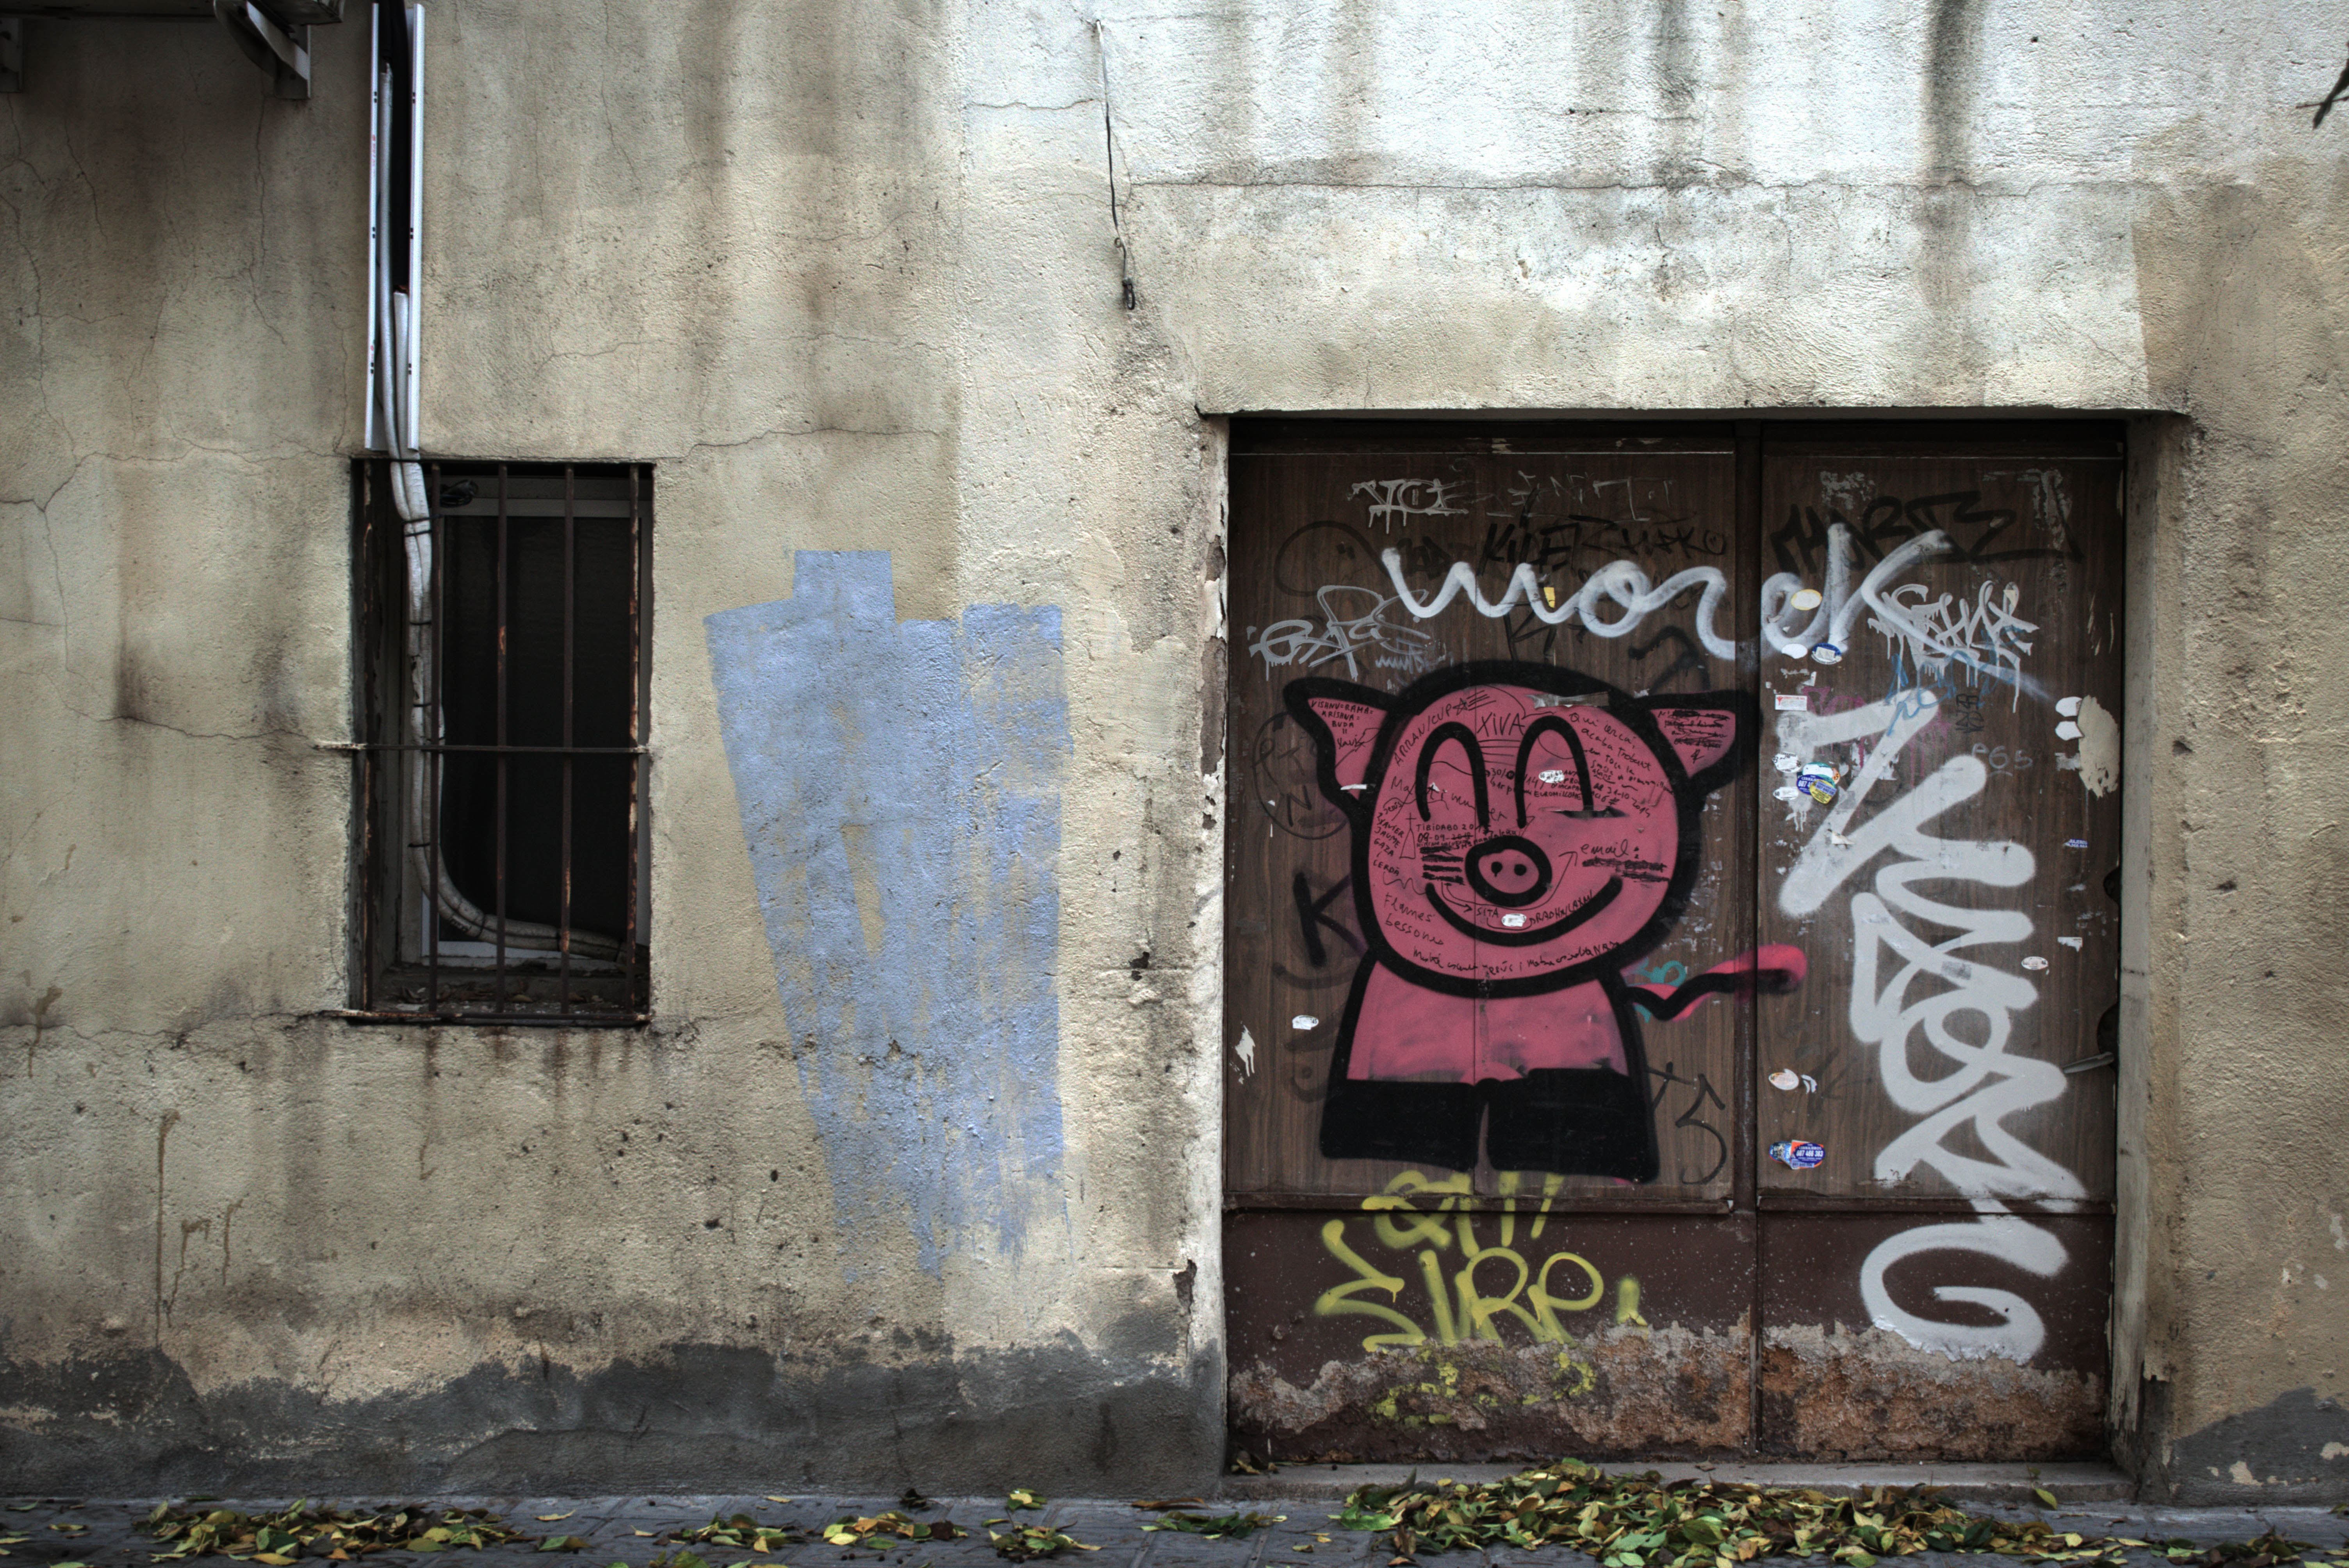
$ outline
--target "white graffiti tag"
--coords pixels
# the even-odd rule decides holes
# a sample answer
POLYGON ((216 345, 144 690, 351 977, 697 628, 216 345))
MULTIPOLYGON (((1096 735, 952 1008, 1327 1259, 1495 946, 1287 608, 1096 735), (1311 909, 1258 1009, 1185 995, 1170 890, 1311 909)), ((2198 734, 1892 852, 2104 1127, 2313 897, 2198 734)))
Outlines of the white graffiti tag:
POLYGON ((1703 587, 1695 619, 1697 639, 1711 655, 1726 661, 1736 657, 1735 643, 1719 634, 1714 625, 1715 613, 1728 588, 1721 571, 1707 565, 1687 569, 1651 587, 1644 572, 1626 559, 1599 569, 1570 596, 1540 586, 1532 563, 1517 563, 1497 602, 1485 598, 1474 564, 1455 560, 1433 597, 1422 602, 1405 583, 1400 551, 1390 549, 1381 554, 1398 599, 1415 618, 1435 617, 1456 595, 1464 593, 1480 614, 1495 620, 1521 603, 1546 624, 1557 625, 1578 614, 1587 631, 1610 639, 1630 634, 1649 614, 1693 587, 1703 587), (1624 612, 1615 620, 1601 619, 1602 606, 1612 604, 1624 612))
POLYGON ((1896 684, 1947 685, 1951 665, 1965 670, 1977 684, 1982 676, 2012 686, 2019 696, 2036 686, 2021 671, 2021 659, 2033 645, 2024 639, 2039 628, 2015 614, 2021 591, 2010 583, 1993 599, 1993 585, 1983 583, 1971 604, 1919 583, 1895 583, 1909 566, 1953 548, 1944 531, 1933 530, 1907 540, 1870 570, 1855 593, 1851 587, 1853 535, 1847 524, 1835 523, 1828 530, 1828 558, 1823 590, 1808 590, 1795 573, 1777 573, 1763 584, 1760 607, 1764 636, 1782 656, 1827 658, 1821 647, 1847 653, 1859 614, 1869 611, 1868 628, 1883 635, 1896 660, 1896 684), (1798 602, 1816 610, 1803 624, 1798 602), (1905 655, 1908 672, 1897 665, 1905 655))
POLYGON ((1368 521, 1387 530, 1417 518, 1464 514, 1464 509, 1452 503, 1462 498, 1462 485, 1444 480, 1402 479, 1355 482, 1348 495, 1371 497, 1368 521))
POLYGON ((2017 703, 2023 683, 2021 662, 2033 645, 2023 637, 2038 629, 2014 614, 2021 589, 2009 583, 1994 603, 1992 583, 1983 582, 1971 604, 1945 593, 1934 600, 1926 585, 1909 583, 1891 591, 1887 599, 1903 613, 1898 622, 1884 616, 1870 616, 1869 627, 1882 635, 1896 664, 1896 684, 1911 684, 1900 677, 1897 661, 1905 656, 1918 679, 1928 685, 1947 686, 1951 665, 1956 664, 1979 676, 1985 674, 2015 688, 2017 703))
POLYGON ((1432 633, 1385 618, 1396 601, 1373 590, 1342 584, 1320 587, 1316 595, 1322 614, 1321 621, 1301 618, 1283 620, 1266 626, 1249 645, 1250 653, 1264 659, 1268 669, 1297 663, 1311 668, 1343 659, 1350 679, 1362 679, 1360 657, 1367 654, 1374 669, 1397 671, 1407 677, 1431 671, 1442 661, 1442 645, 1432 633))
POLYGON ((1861 1266, 1862 1298, 1875 1326, 1899 1334, 1917 1346, 1959 1359, 1998 1357, 2026 1363, 2044 1343, 2044 1326, 2034 1308, 2014 1293, 1992 1287, 1942 1284, 1934 1287, 1935 1299, 1987 1307, 2004 1320, 1992 1327, 1920 1319, 1896 1305, 1886 1287, 1883 1276, 1893 1264, 1918 1253, 1968 1251, 2017 1265, 2044 1279, 2054 1276, 2068 1260, 2061 1241, 2046 1231, 2013 1215, 1987 1212, 1976 1221, 1925 1224, 1896 1233, 1874 1248, 1861 1266))
POLYGON ((1956 881, 2009 889, 2024 884, 2034 871, 2030 851, 2012 841, 1938 838, 1926 823, 1982 792, 1990 774, 1979 758, 1954 756, 1905 795, 1856 824, 1859 805, 1877 783, 1889 779, 1900 751, 1937 717, 1938 696, 1920 688, 1843 714, 1781 713, 1779 749, 1804 762, 1819 748, 1868 741, 1867 761, 1803 849, 1778 892, 1780 909, 1795 917, 1813 914, 1850 879, 1889 851, 1867 890, 1849 897, 1855 965, 1847 1020, 1857 1040, 1876 1047, 1878 1074, 1889 1099, 1920 1119, 1877 1153, 1872 1174, 1890 1183, 1924 1165, 1973 1198, 1980 1220, 1915 1227, 1880 1243, 1863 1266, 1862 1291, 1874 1322, 1922 1347, 1955 1357, 2001 1356, 2026 1362, 2044 1343, 2044 1325, 2030 1305, 2011 1293, 1962 1285, 1936 1286, 1936 1299, 1988 1307, 2006 1320, 1996 1327, 1960 1326, 1920 1317, 1896 1304, 1883 1284, 1886 1268, 1913 1253, 1970 1251, 1997 1255, 2046 1278, 2066 1261, 2058 1238, 2004 1211, 2003 1198, 2080 1199, 2087 1194, 2077 1176, 2006 1130, 2006 1119, 2060 1098, 2068 1081, 2056 1063, 2009 1052, 2015 1015, 2035 1005, 2038 989, 2024 976, 1987 962, 1981 949, 2015 946, 2032 936, 2033 922, 2023 911, 1963 907, 1930 896, 1923 889, 1956 881), (1937 943, 1913 927, 1954 932, 1937 943), (1949 1146, 1953 1134, 1988 1158, 1949 1146), (1920 1060, 1942 1068, 1930 1075, 1916 1070, 1920 1060))

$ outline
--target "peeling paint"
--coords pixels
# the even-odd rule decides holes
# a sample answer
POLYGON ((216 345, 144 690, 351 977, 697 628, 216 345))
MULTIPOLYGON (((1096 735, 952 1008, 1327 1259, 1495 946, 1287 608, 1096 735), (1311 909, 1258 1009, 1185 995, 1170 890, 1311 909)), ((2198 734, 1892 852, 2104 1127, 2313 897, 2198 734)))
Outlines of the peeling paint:
POLYGON ((1930 1458, 1951 1462, 2075 1458, 2101 1452, 2104 1378, 2079 1371, 2033 1367, 1993 1355, 1961 1359, 1911 1346, 1902 1336, 1883 1330, 1790 1326, 1767 1330, 1763 1351, 1763 1440, 1765 1449, 1847 1461, 1930 1458))
POLYGON ((2092 696, 2082 696, 2075 721, 2079 730, 2078 765, 2082 782, 2091 795, 2104 796, 2118 787, 2120 772, 2120 736, 2117 719, 2092 696))
POLYGON ((1381 1351, 1350 1360, 1329 1360, 1300 1387, 1263 1359, 1235 1370, 1230 1385, 1231 1418, 1243 1436, 1282 1462, 1341 1462, 1391 1459, 1535 1459, 1568 1451, 1593 1456, 1719 1451, 1744 1447, 1749 1416, 1747 1335, 1742 1324, 1730 1330, 1637 1327, 1625 1324, 1559 1344, 1509 1345, 1489 1340, 1381 1351))

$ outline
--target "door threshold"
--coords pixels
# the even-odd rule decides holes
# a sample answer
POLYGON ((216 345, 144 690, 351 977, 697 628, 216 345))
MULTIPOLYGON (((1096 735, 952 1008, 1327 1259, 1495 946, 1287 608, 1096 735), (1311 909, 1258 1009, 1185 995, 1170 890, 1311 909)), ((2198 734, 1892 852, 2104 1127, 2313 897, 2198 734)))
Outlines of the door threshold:
MULTIPOLYGON (((2049 1492, 2063 1505, 2127 1501, 2135 1497, 2135 1483, 2123 1470, 2104 1462, 1991 1463, 1663 1461, 1620 1460, 1599 1467, 1622 1476, 1654 1470, 1666 1481, 1708 1479, 1718 1482, 1851 1492, 1880 1487, 1940 1487, 1952 1502, 2031 1504, 2034 1490, 2049 1492)), ((1318 1499, 1341 1500, 1360 1486, 1399 1486, 1415 1472, 1424 1481, 1493 1482, 1525 1470, 1529 1465, 1465 1464, 1432 1461, 1422 1464, 1309 1464, 1284 1467, 1269 1474, 1226 1476, 1220 1491, 1224 1497, 1237 1500, 1318 1499)))

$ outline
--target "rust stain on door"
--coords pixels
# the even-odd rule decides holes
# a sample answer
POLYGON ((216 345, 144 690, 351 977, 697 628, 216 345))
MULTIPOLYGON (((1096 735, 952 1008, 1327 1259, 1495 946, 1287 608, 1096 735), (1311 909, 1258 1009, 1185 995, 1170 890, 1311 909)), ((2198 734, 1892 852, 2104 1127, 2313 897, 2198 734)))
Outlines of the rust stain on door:
POLYGON ((1592 1456, 1724 1453, 1744 1448, 1749 1428, 1753 1244, 1750 1223, 1706 1216, 1593 1215, 1384 1206, 1345 1212, 1233 1213, 1226 1220, 1226 1265, 1232 1295, 1232 1416, 1237 1438, 1252 1451, 1284 1460, 1533 1459, 1568 1450, 1592 1456))

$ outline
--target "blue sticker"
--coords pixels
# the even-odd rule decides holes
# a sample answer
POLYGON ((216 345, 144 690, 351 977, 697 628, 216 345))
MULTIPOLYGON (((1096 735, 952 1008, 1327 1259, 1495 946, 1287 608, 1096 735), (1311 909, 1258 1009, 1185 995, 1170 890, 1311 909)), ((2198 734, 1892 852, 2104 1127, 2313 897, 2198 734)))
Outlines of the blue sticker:
POLYGON ((1787 1140, 1774 1144, 1769 1150, 1769 1157, 1795 1170, 1807 1170, 1818 1166, 1826 1156, 1823 1146, 1802 1140, 1787 1140))
POLYGON ((2074 838, 2066 841, 2066 847, 2070 849, 2084 850, 2088 847, 2088 841, 2082 838, 2074 838))

